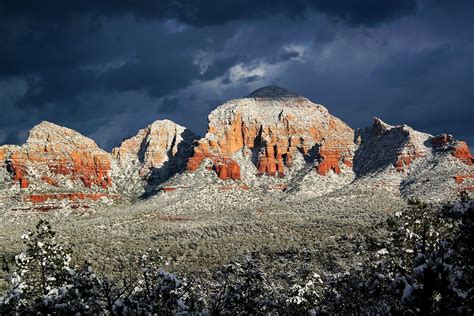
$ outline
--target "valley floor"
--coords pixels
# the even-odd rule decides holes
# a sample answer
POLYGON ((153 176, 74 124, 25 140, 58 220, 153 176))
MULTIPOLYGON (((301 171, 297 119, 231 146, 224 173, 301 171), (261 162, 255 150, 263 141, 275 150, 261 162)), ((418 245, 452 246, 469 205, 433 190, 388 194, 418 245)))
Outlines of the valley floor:
MULTIPOLYGON (((79 264, 87 260, 98 270, 106 274, 123 273, 122 267, 135 265, 143 254, 150 251, 159 251, 167 265, 166 269, 179 275, 199 273, 241 258, 249 253, 258 252, 264 255, 268 264, 273 265, 286 258, 288 253, 304 253, 312 258, 308 263, 324 270, 343 271, 358 259, 344 248, 339 241, 349 238, 384 220, 387 215, 404 206, 404 201, 384 190, 368 192, 334 192, 323 197, 305 200, 289 199, 282 193, 262 193, 250 190, 246 191, 233 189, 225 192, 207 192, 197 198, 178 191, 162 193, 134 204, 124 204, 80 214, 75 213, 65 214, 59 212, 35 214, 4 213, 0 221, 0 255, 14 255, 22 251, 21 235, 34 227, 40 218, 47 219, 58 233, 58 241, 71 247, 79 264)), ((291 260, 289 264, 298 264, 291 260)))

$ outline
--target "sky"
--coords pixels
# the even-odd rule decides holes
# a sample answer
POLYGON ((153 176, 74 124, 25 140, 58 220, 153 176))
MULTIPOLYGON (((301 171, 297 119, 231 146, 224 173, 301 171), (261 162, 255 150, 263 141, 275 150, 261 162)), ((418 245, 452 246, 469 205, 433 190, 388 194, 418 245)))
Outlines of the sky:
POLYGON ((109 150, 155 120, 170 119, 200 135, 204 135, 207 127, 207 114, 226 100, 246 96, 255 89, 268 85, 279 85, 327 107, 329 111, 356 129, 371 126, 373 117, 378 117, 390 124, 407 124, 418 130, 432 134, 449 133, 474 145, 474 0, 349 0, 345 1, 319 0, 223 0, 195 1, 191 0, 127 1, 0 0, 0 144, 21 144, 26 140, 29 130, 43 119, 74 129, 92 138, 103 148, 109 150))

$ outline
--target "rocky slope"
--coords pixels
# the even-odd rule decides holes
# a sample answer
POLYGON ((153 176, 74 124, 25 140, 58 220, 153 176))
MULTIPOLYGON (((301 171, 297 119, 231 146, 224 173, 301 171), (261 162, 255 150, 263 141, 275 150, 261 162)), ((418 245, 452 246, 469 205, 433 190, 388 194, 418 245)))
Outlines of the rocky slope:
POLYGON ((426 199, 436 201, 441 201, 454 198, 460 190, 473 191, 468 181, 460 181, 460 177, 470 179, 474 171, 472 157, 465 142, 456 141, 451 135, 444 134, 437 136, 419 132, 406 125, 392 126, 385 123, 376 117, 372 126, 356 133, 356 142, 358 146, 354 156, 354 171, 357 177, 352 186, 365 185, 366 187, 383 186, 397 194, 407 197, 426 199))
POLYGON ((187 129, 168 120, 157 121, 145 128, 140 130, 137 135, 129 139, 124 140, 119 147, 112 150, 112 154, 117 162, 121 175, 121 191, 131 194, 148 194, 152 193, 156 186, 166 180, 173 175, 184 170, 186 166, 187 161, 192 153, 193 143, 197 137, 187 129), (142 186, 145 180, 146 185, 142 186))
POLYGON ((240 180, 252 186, 283 189, 291 185, 292 181, 304 177, 307 173, 312 171, 321 176, 333 174, 338 176, 334 183, 338 185, 346 184, 352 180, 352 159, 355 148, 353 140, 354 132, 350 127, 339 119, 331 115, 325 107, 313 103, 307 99, 276 87, 268 87, 257 90, 245 98, 229 101, 220 106, 210 114, 208 132, 204 138, 199 141, 188 164, 188 171, 193 172, 202 166, 215 172, 220 180, 240 180))
MULTIPOLYGON (((366 192, 379 188, 390 194, 424 198, 440 201, 452 198, 461 190, 472 191, 473 159, 465 142, 456 141, 451 135, 434 136, 416 131, 407 125, 392 126, 375 117, 373 126, 355 132, 345 123, 330 114, 325 107, 312 103, 308 99, 274 86, 260 89, 244 98, 228 101, 214 110, 209 116, 208 133, 198 143, 188 164, 188 170, 197 175, 182 182, 194 183, 192 187, 199 187, 199 183, 208 183, 202 174, 215 173, 220 180, 234 180, 243 188, 251 187, 271 191, 282 191, 286 193, 285 199, 320 197, 331 192, 339 191, 346 196, 361 190, 366 192)), ((171 184, 180 187, 180 176, 171 184)), ((225 181, 227 187, 233 181, 225 181)))
POLYGON ((0 147, 3 183, 1 192, 3 199, 20 208, 35 205, 35 209, 42 210, 58 209, 67 204, 74 208, 89 207, 88 202, 93 201, 111 202, 117 197, 112 180, 112 173, 113 163, 108 153, 100 149, 94 141, 70 129, 47 122, 42 122, 30 131, 27 141, 23 146, 4 146, 0 147))
POLYGON ((184 128, 170 121, 165 120, 155 122, 130 139, 124 140, 119 148, 115 148, 111 154, 99 148, 94 141, 70 129, 47 122, 42 122, 32 129, 25 144, 21 146, 5 145, 0 147, 0 206, 18 210, 30 210, 45 211, 55 209, 87 209, 93 206, 127 200, 138 197, 149 191, 172 175, 186 167, 187 158, 191 152, 194 135, 184 128))
POLYGON ((211 112, 207 134, 199 140, 189 130, 168 120, 158 121, 143 129, 109 153, 99 148, 94 141, 72 130, 45 121, 33 128, 26 143, 22 146, 6 145, 0 147, 0 206, 9 209, 39 210, 88 208, 100 204, 118 202, 158 194, 155 199, 163 198, 163 194, 171 194, 200 203, 205 196, 209 203, 219 203, 224 195, 234 195, 238 192, 250 200, 260 197, 293 201, 323 197, 332 203, 354 199, 355 207, 367 200, 368 196, 377 191, 377 198, 390 195, 392 199, 416 197, 437 201, 451 199, 461 190, 474 191, 474 161, 466 143, 455 140, 451 135, 434 136, 416 131, 406 125, 391 126, 376 118, 373 125, 363 130, 354 130, 338 118, 330 114, 325 107, 279 87, 272 86, 260 89, 243 98, 228 101, 211 112))

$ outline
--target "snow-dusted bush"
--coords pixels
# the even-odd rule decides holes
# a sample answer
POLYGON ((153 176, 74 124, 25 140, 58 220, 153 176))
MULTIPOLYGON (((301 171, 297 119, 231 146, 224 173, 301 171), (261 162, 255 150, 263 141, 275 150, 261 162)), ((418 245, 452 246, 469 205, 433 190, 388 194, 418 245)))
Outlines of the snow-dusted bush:
POLYGON ((247 256, 243 262, 234 262, 223 267, 214 272, 212 279, 209 285, 208 299, 209 309, 212 314, 226 313, 233 314, 255 315, 267 313, 274 307, 273 292, 273 287, 261 267, 261 263, 252 256, 247 256))
POLYGON ((147 253, 142 256, 139 264, 140 272, 128 304, 124 302, 124 304, 131 308, 140 314, 168 314, 182 312, 186 312, 188 308, 185 301, 190 288, 190 284, 177 278, 175 275, 166 271, 161 268, 162 257, 156 253, 147 253))
POLYGON ((123 315, 162 314, 169 314, 188 310, 183 300, 187 287, 172 274, 160 269, 156 261, 151 260, 148 255, 144 255, 140 264, 140 273, 134 274, 127 277, 113 278, 95 275, 93 268, 86 264, 81 270, 71 266, 71 252, 56 242, 55 233, 47 222, 41 220, 36 227, 35 231, 22 236, 25 242, 25 251, 15 257, 13 271, 11 275, 11 289, 0 297, 0 314, 93 314, 123 315))
POLYGON ((463 200, 459 203, 441 208, 416 201, 410 201, 409 206, 388 220, 385 228, 388 232, 384 240, 373 240, 368 236, 368 247, 365 261, 361 266, 341 275, 331 275, 326 278, 326 291, 323 302, 318 306, 319 310, 331 313, 382 314, 448 315, 453 314, 472 315, 474 308, 474 246, 473 201, 463 200))
POLYGON ((384 270, 394 278, 392 285, 400 297, 401 311, 418 314, 450 314, 468 310, 472 311, 472 297, 474 290, 472 280, 472 251, 474 243, 469 243, 473 241, 472 211, 472 201, 463 201, 457 204, 439 209, 435 209, 425 204, 418 202, 412 202, 409 209, 401 213, 395 223, 399 225, 392 235, 394 239, 391 245, 391 255, 383 262, 386 266, 384 270), (471 303, 467 304, 470 291, 471 303))
MULTIPOLYGON (((362 238, 354 237, 336 240, 345 250, 357 252, 358 262, 349 269, 329 272, 332 267, 318 268, 311 266, 309 252, 305 256, 305 268, 287 269, 287 262, 277 271, 272 269, 264 259, 272 261, 276 257, 254 253, 238 261, 195 275, 191 279, 181 278, 163 270, 163 259, 158 252, 150 251, 142 256, 136 267, 127 266, 131 273, 115 276, 105 276, 97 274, 88 263, 81 268, 71 265, 71 251, 58 243, 55 233, 47 222, 41 221, 33 232, 23 235, 25 250, 13 259, 10 280, 11 288, 0 297, 0 314, 73 314, 138 315, 202 314, 255 315, 278 314, 404 314, 427 315, 472 315, 474 311, 474 202, 464 195, 459 203, 444 207, 438 207, 414 201, 383 223, 376 226, 362 238)), ((293 249, 291 253, 298 253, 300 249, 293 249)))
POLYGON ((314 273, 302 285, 298 284, 293 285, 290 289, 288 297, 286 299, 286 312, 289 312, 297 314, 304 314, 310 311, 315 309, 319 305, 323 295, 324 291, 324 284, 320 274, 314 273))
POLYGON ((17 309, 26 312, 32 309, 40 309, 48 310, 50 306, 67 292, 70 286, 69 282, 75 273, 70 266, 71 258, 69 250, 64 248, 57 243, 54 232, 46 221, 40 221, 37 225, 35 230, 21 236, 25 245, 25 251, 14 257, 14 264, 16 268, 11 277, 12 290, 0 299, 0 308, 5 310, 12 309, 17 309))

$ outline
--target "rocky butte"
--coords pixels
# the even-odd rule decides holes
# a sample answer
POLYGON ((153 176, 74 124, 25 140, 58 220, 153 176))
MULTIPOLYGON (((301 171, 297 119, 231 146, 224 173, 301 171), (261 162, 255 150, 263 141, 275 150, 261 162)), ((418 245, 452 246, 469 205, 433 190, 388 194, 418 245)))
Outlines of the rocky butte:
MULTIPOLYGON (((41 122, 30 131, 27 141, 23 146, 16 146, 8 145, 0 147, 3 180, 8 189, 5 193, 10 199, 16 200, 18 205, 22 202, 40 203, 52 200, 69 200, 74 201, 73 207, 84 206, 83 201, 110 197, 109 191, 112 186, 112 162, 108 153, 100 149, 94 141, 70 129, 47 122, 41 122)), ((58 208, 58 205, 41 205, 43 210, 58 208)))
POLYGON ((355 131, 340 119, 330 114, 326 108, 292 92, 274 85, 256 90, 244 98, 229 100, 210 113, 207 134, 200 139, 187 129, 168 120, 160 120, 139 131, 136 136, 126 139, 110 153, 100 149, 94 141, 70 129, 47 122, 41 122, 30 131, 28 139, 23 146, 9 145, 0 146, 0 207, 13 210, 81 209, 158 194, 171 194, 201 185, 214 186, 232 194, 232 190, 251 190, 265 194, 276 191, 299 198, 314 197, 349 188, 384 186, 390 189, 392 193, 406 197, 421 195, 425 198, 440 201, 452 198, 461 190, 472 191, 474 178, 474 160, 466 143, 446 134, 435 136, 417 131, 406 125, 392 126, 375 117, 373 126, 355 131))
POLYGON ((330 114, 325 107, 313 103, 307 99, 277 87, 265 87, 254 92, 245 98, 229 101, 220 106, 209 115, 209 123, 208 132, 204 138, 199 141, 194 153, 188 164, 188 170, 194 171, 206 157, 213 161, 213 168, 220 179, 240 179, 240 166, 231 158, 236 155, 255 160, 258 175, 264 175, 284 177, 287 168, 291 167, 296 154, 301 153, 306 159, 319 161, 315 166, 316 172, 321 175, 326 175, 330 170, 339 175, 342 164, 351 168, 354 148, 354 131, 345 123, 330 114))
POLYGON ((167 120, 158 121, 139 131, 137 135, 122 142, 121 146, 109 153, 99 148, 94 141, 70 129, 47 122, 42 122, 31 130, 26 143, 22 146, 6 145, 0 147, 0 175, 2 182, 0 189, 1 198, 0 202, 5 201, 13 209, 34 209, 42 211, 67 207, 74 208, 88 208, 99 203, 109 204, 119 200, 125 200, 142 195, 166 179, 186 166, 187 158, 192 150, 192 143, 195 136, 185 128, 167 120))

